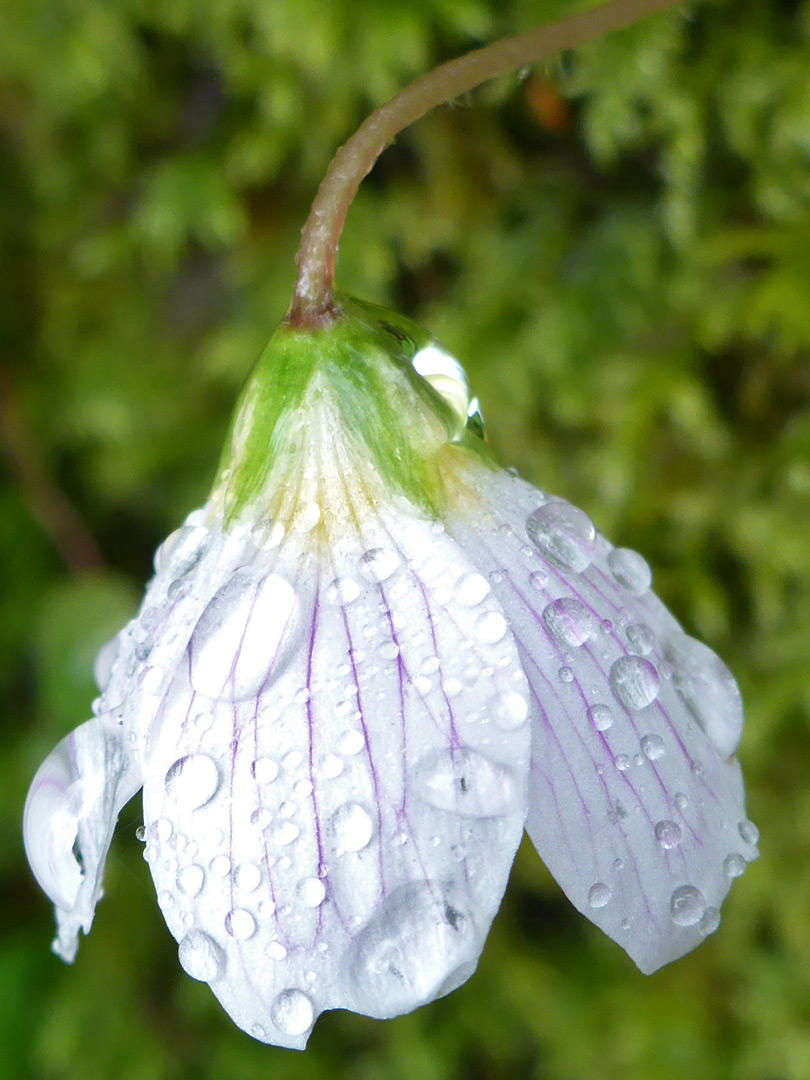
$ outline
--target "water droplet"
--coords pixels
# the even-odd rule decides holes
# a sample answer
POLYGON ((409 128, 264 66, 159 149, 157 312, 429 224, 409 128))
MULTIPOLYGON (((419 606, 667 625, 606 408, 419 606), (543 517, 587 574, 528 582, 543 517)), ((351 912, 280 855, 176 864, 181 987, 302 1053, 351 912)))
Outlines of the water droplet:
POLYGON ((465 607, 474 607, 481 603, 490 592, 490 585, 482 575, 475 573, 471 573, 463 576, 455 587, 454 596, 456 602, 465 607))
POLYGON ((314 1008, 310 999, 303 991, 296 989, 287 989, 279 994, 274 1000, 271 1007, 271 1017, 276 1027, 285 1034, 293 1036, 304 1034, 314 1023, 314 1008))
POLYGON ((641 750, 648 760, 653 761, 660 759, 665 754, 665 745, 663 740, 660 736, 653 734, 645 735, 641 740, 641 750))
POLYGON ((194 898, 199 895, 203 888, 205 883, 205 874, 203 869, 199 866, 195 864, 191 864, 180 871, 177 875, 176 882, 178 890, 189 898, 194 898))
POLYGON ((327 586, 325 591, 326 599, 332 604, 338 606, 347 606, 357 599, 360 594, 360 588, 357 582, 350 578, 343 578, 341 579, 336 579, 327 586))
POLYGON ((319 767, 319 776, 323 779, 335 779, 343 772, 344 766, 343 760, 338 756, 334 754, 327 754, 321 760, 319 767))
POLYGON ((139 686, 146 694, 156 694, 161 689, 165 675, 163 668, 159 666, 151 666, 144 669, 139 678, 139 686))
POLYGON ((170 534, 156 550, 154 558, 154 567, 157 574, 171 569, 171 576, 176 579, 187 574, 195 567, 202 557, 206 548, 209 534, 207 529, 201 525, 193 526, 184 525, 170 534))
POLYGON ((197 809, 207 804, 216 794, 220 781, 218 768, 213 760, 205 754, 191 754, 176 760, 167 771, 165 779, 165 789, 168 796, 178 804, 192 810, 197 809))
POLYGON ((526 698, 521 694, 514 691, 509 691, 501 696, 497 706, 495 717, 498 726, 505 730, 515 730, 524 724, 528 716, 529 707, 526 698))
POLYGON ((500 641, 505 635, 507 631, 507 624, 505 618, 497 611, 488 611, 480 615, 475 622, 475 633, 478 640, 485 644, 494 644, 500 641))
POLYGON ((723 866, 726 876, 733 879, 742 876, 747 868, 747 861, 740 853, 731 853, 724 859, 723 866))
POLYGON ((250 863, 246 863, 238 865, 234 872, 234 884, 237 889, 243 892, 247 893, 255 891, 258 887, 261 881, 261 870, 256 864, 250 863))
POLYGON ((274 941, 267 946, 265 951, 267 956, 271 959, 278 961, 284 960, 287 955, 287 950, 280 942, 274 941))
POLYGON ((558 676, 561 682, 568 684, 574 681, 574 672, 569 666, 564 666, 559 669, 558 676))
POLYGON ((607 730, 612 726, 613 720, 613 715, 608 706, 601 704, 595 704, 588 709, 588 718, 597 731, 603 731, 607 730))
POLYGON ((228 933, 233 937, 239 940, 247 940, 255 933, 256 927, 256 922, 252 915, 245 909, 238 908, 230 911, 225 918, 225 927, 228 933))
POLYGON ((595 632, 596 622, 589 608, 580 601, 574 598, 565 597, 553 601, 543 610, 543 619, 550 634, 562 645, 575 648, 582 646, 595 632))
POLYGON ((315 877, 309 877, 300 882, 298 888, 298 894, 301 901, 306 907, 312 908, 316 908, 324 901, 326 894, 326 889, 323 881, 315 877))
POLYGON ((251 1025, 250 1034, 255 1038, 259 1039, 263 1039, 266 1034, 264 1027, 260 1023, 255 1023, 251 1025))
POLYGON ((273 782, 277 777, 279 773, 279 767, 276 761, 269 757, 259 757, 251 764, 251 774, 258 784, 263 785, 273 782))
POLYGON ((367 846, 371 839, 374 831, 372 821, 366 810, 357 803, 346 803, 337 810, 332 817, 332 827, 335 833, 338 846, 346 851, 355 852, 360 850, 367 846))
POLYGON ((135 833, 136 839, 142 842, 146 842, 146 829, 144 825, 136 827, 135 833))
POLYGON ((682 793, 676 793, 674 800, 676 807, 682 812, 687 808, 688 804, 688 799, 686 795, 682 793))
POLYGON ((622 753, 620 753, 615 756, 614 762, 616 769, 622 772, 629 770, 631 766, 631 761, 629 755, 622 753))
POLYGON ((291 750, 283 757, 283 764, 286 769, 292 771, 300 767, 303 761, 303 754, 297 750, 291 750))
POLYGON ((539 591, 543 590, 547 586, 549 579, 548 574, 543 570, 538 569, 530 574, 528 579, 533 588, 539 591))
POLYGON ((300 833, 299 827, 290 821, 285 821, 280 823, 272 829, 272 840, 277 844, 281 846, 285 846, 295 841, 298 837, 300 833))
POLYGON ((759 831, 756 825, 752 821, 744 820, 738 824, 738 830, 741 837, 747 844, 756 845, 759 841, 759 831))
POLYGON ((640 623, 635 623, 627 627, 626 631, 626 635, 632 649, 635 654, 643 656, 647 655, 653 651, 656 645, 656 638, 654 633, 646 624, 640 623))
POLYGON ((720 911, 715 907, 707 907, 703 915, 700 920, 700 931, 707 936, 715 932, 720 925, 721 919, 720 911))
POLYGON ((596 909, 604 907, 609 903, 612 898, 612 891, 609 885, 601 882, 597 882, 591 887, 588 894, 588 902, 589 906, 596 909))
POLYGON ((664 653, 673 670, 673 684, 687 707, 698 722, 720 757, 726 758, 735 753, 741 737, 743 725, 743 707, 739 688, 732 674, 720 658, 704 644, 684 634, 676 633, 667 638, 664 643, 664 653))
POLYGON ((619 584, 636 596, 641 596, 649 590, 652 582, 652 573, 646 560, 638 553, 631 549, 625 548, 614 548, 609 553, 607 559, 608 565, 614 577, 619 584))
POLYGON ((655 826, 655 835, 658 842, 663 849, 672 849, 680 845, 682 838, 682 831, 679 825, 673 821, 669 820, 664 820, 658 822, 655 826))
POLYGON ((309 501, 303 506, 295 517, 294 524, 296 531, 303 533, 311 531, 321 521, 321 510, 318 504, 313 501, 309 501))
POLYGON ((672 920, 676 925, 686 927, 699 923, 707 909, 707 904, 703 893, 693 886, 687 886, 678 887, 671 895, 670 910, 672 920))
POLYGON ((214 718, 213 713, 209 711, 203 711, 196 715, 192 722, 195 732, 202 734, 209 730, 213 724, 214 718))
POLYGON ((390 578, 400 564, 400 558, 393 549, 377 547, 366 551, 360 558, 359 567, 361 574, 369 581, 373 583, 380 583, 390 578))
POLYGON ((564 501, 552 501, 545 504, 529 516, 526 525, 527 533, 540 552, 557 565, 581 573, 590 565, 595 548, 596 531, 592 522, 584 512, 564 501))
POLYGON ((181 965, 188 975, 199 981, 212 982, 222 977, 225 971, 226 963, 225 953, 213 938, 203 931, 198 929, 191 931, 184 936, 179 945, 179 959, 181 965))
POLYGON ((209 868, 212 874, 220 878, 224 878, 231 872, 231 860, 226 856, 221 854, 214 857, 209 864, 209 868))
POLYGON ((341 753, 347 756, 352 756, 358 754, 364 749, 366 744, 364 736, 359 730, 353 730, 346 733, 341 737, 338 748, 341 753))
POLYGON ((522 797, 521 786, 514 771, 506 766, 491 761, 482 755, 468 749, 458 748, 431 752, 421 759, 412 771, 411 779, 415 793, 432 807, 467 817, 495 817, 509 813, 519 805, 522 797))
POLYGON ((399 647, 393 640, 385 640, 377 648, 376 652, 380 659, 387 661, 394 661, 399 657, 400 653, 399 647))
POLYGON ((659 677, 655 668, 647 659, 631 656, 625 656, 615 661, 610 672, 610 680, 614 691, 619 699, 629 708, 636 710, 644 708, 652 703, 657 697, 659 686, 659 677))

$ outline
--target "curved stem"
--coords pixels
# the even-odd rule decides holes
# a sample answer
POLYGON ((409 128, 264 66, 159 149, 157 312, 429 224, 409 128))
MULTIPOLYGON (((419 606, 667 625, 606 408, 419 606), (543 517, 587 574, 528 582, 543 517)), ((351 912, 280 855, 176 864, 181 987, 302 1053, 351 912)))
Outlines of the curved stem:
POLYGON ((346 214, 363 178, 368 174, 382 151, 402 130, 439 104, 465 93, 489 79, 633 23, 646 16, 670 6, 676 0, 614 0, 602 6, 494 43, 444 64, 414 81, 370 116, 336 154, 320 186, 302 234, 302 241, 297 258, 298 274, 287 323, 299 327, 316 327, 331 317, 336 253, 346 214))

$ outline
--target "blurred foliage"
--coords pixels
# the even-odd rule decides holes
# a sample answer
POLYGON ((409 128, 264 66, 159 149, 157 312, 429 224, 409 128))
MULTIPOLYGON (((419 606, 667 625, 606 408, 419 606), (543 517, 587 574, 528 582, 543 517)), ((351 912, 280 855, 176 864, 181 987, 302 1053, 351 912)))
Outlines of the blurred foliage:
POLYGON ((133 835, 140 809, 128 806, 107 869, 107 898, 72 970, 50 956, 51 912, 25 869, 19 835, 24 791, 44 752, 90 712, 92 653, 135 606, 155 546, 207 492, 235 392, 289 301, 298 231, 331 153, 372 107, 436 62, 573 9, 570 0, 112 0, 6 0, 0 11, 0 451, 0 684, 3 700, 0 859, 4 885, 0 926, 0 1080, 202 1080, 212 1077, 474 1080, 515 1077, 549 1080, 806 1080, 810 1073, 810 368, 810 2, 710 0, 654 19, 531 72, 504 78, 413 126, 383 157, 356 200, 341 248, 339 281, 344 290, 403 311, 429 327, 463 360, 482 399, 496 453, 540 485, 583 505, 612 540, 642 549, 656 570, 657 589, 684 623, 722 653, 739 677, 749 709, 743 757, 752 818, 763 828, 763 857, 731 892, 721 930, 697 952, 648 979, 568 905, 531 851, 523 850, 476 976, 450 998, 390 1023, 337 1013, 320 1020, 305 1055, 265 1048, 234 1029, 208 990, 182 975, 133 835))

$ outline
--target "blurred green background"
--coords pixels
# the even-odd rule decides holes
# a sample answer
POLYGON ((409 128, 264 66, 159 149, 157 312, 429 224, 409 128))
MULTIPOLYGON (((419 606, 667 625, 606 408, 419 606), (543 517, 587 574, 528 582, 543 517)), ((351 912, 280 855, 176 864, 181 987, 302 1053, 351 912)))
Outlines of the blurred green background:
POLYGON ((808 1080, 810 1069, 810 4, 786 0, 705 0, 526 73, 504 78, 418 123, 385 154, 350 211, 338 275, 344 290, 405 312, 435 332, 467 367, 500 460, 585 508, 612 541, 641 549, 655 568, 657 589, 684 624, 724 656, 741 681, 749 716, 742 751, 751 817, 761 826, 763 857, 731 891, 720 930, 696 952, 649 979, 569 906, 530 849, 522 849, 477 974, 450 998, 390 1023, 334 1012, 318 1022, 305 1055, 264 1047, 235 1029, 206 987, 183 976, 134 834, 141 817, 137 799, 125 809, 108 865, 106 899, 72 969, 51 956, 52 913, 26 870, 19 840, 23 796, 37 764, 62 735, 89 715, 93 653, 136 607, 155 546, 206 494, 236 391, 290 299, 298 232, 331 153, 373 107, 436 62, 574 9, 568 0, 5 0, 0 11, 0 678, 2 705, 0 776, 0 1080, 203 1080, 214 1077, 367 1080, 675 1080, 808 1080))

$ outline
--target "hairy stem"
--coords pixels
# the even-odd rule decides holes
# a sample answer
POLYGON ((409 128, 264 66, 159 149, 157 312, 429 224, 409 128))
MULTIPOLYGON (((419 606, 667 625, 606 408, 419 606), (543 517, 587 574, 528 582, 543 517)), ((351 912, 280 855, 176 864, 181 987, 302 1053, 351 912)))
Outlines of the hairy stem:
POLYGON ((287 323, 299 327, 314 327, 330 319, 337 247, 347 212, 360 184, 387 145, 405 128, 435 107, 470 90, 489 79, 629 25, 672 4, 676 0, 614 0, 602 6, 495 43, 444 64, 413 82, 365 120, 353 137, 337 152, 319 189, 303 232, 297 260, 298 274, 287 323))

